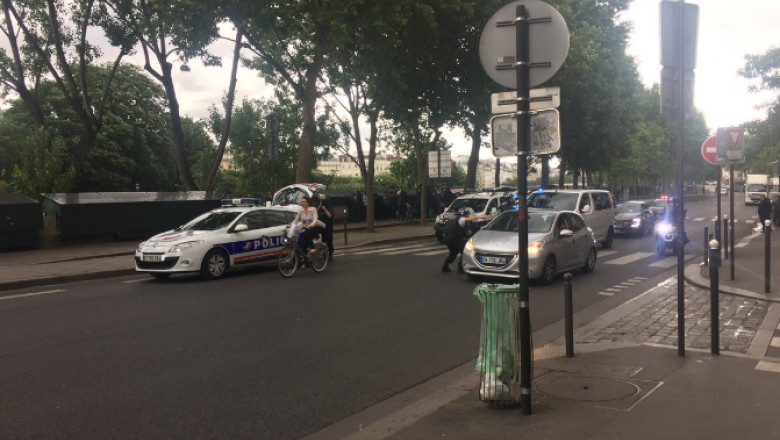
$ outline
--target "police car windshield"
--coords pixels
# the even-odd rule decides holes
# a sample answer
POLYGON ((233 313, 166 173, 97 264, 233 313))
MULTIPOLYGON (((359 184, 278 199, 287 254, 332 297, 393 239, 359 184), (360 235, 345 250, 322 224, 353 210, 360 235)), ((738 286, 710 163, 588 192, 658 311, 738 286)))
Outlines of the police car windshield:
POLYGON ((528 206, 534 208, 550 209, 558 211, 575 211, 579 194, 575 193, 544 192, 546 193, 534 193, 529 196, 528 201, 528 206))
MULTIPOLYGON (((553 222, 555 218, 555 213, 532 212, 528 214, 528 233, 548 233, 552 228, 553 222)), ((510 232, 518 232, 517 212, 513 211, 509 211, 501 214, 483 228, 486 230, 510 232)))
POLYGON ((202 230, 209 231, 223 228, 229 225, 237 216, 241 214, 240 212, 208 212, 194 219, 181 227, 180 230, 202 230))
POLYGON ((479 213, 484 211, 488 201, 488 199, 484 198, 459 198, 452 202, 447 212, 456 212, 462 209, 469 208, 473 209, 475 213, 479 213))

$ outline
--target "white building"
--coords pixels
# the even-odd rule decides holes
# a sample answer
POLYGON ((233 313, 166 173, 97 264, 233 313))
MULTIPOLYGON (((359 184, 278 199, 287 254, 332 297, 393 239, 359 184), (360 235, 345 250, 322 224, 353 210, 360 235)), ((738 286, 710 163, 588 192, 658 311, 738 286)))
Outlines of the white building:
MULTIPOLYGON (((347 155, 342 155, 336 158, 332 157, 326 160, 318 162, 317 171, 327 175, 331 175, 349 177, 360 177, 360 171, 357 165, 347 155)), ((400 161, 402 158, 395 156, 377 156, 374 161, 375 175, 377 175, 390 172, 390 167, 393 162, 400 161)))

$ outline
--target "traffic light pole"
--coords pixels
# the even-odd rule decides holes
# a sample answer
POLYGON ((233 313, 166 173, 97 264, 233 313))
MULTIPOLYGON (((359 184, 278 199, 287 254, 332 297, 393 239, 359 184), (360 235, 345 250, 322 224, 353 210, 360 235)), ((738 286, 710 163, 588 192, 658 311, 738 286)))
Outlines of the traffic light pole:
POLYGON ((527 200, 527 162, 531 141, 529 92, 530 88, 530 71, 529 18, 525 5, 517 5, 516 10, 515 28, 516 48, 516 89, 517 103, 516 108, 517 128, 517 183, 518 257, 519 311, 518 315, 520 335, 520 369, 521 409, 524 414, 532 414, 531 400, 532 366, 531 357, 532 353, 528 279, 528 239, 527 200))

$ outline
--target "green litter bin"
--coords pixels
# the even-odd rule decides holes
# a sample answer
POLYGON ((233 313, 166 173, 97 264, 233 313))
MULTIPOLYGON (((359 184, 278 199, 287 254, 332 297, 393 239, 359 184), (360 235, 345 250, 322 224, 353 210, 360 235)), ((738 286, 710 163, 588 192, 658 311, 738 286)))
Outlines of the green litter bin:
POLYGON ((481 301, 482 311, 479 354, 476 366, 476 370, 481 372, 480 391, 480 401, 503 404, 516 404, 520 402, 520 365, 518 316, 519 302, 519 285, 479 284, 472 293, 481 301))

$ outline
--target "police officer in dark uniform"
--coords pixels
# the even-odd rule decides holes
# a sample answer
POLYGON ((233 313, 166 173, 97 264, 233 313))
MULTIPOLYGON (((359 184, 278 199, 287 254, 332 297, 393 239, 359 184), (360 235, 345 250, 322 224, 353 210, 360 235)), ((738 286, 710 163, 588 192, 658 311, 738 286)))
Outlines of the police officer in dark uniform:
MULTIPOLYGON (((466 207, 463 211, 459 211, 457 215, 446 222, 444 229, 444 243, 448 246, 449 252, 442 267, 442 272, 451 272, 449 266, 462 252, 468 239, 470 229, 473 225, 475 221, 486 218, 486 215, 473 215, 473 210, 466 207)), ((458 274, 463 272, 462 266, 458 264, 458 274)))
POLYGON ((329 261, 333 261, 333 254, 334 250, 333 241, 333 211, 328 202, 327 199, 321 196, 314 196, 312 199, 313 204, 317 209, 318 219, 325 224, 325 228, 320 228, 320 232, 323 242, 328 246, 329 261))

